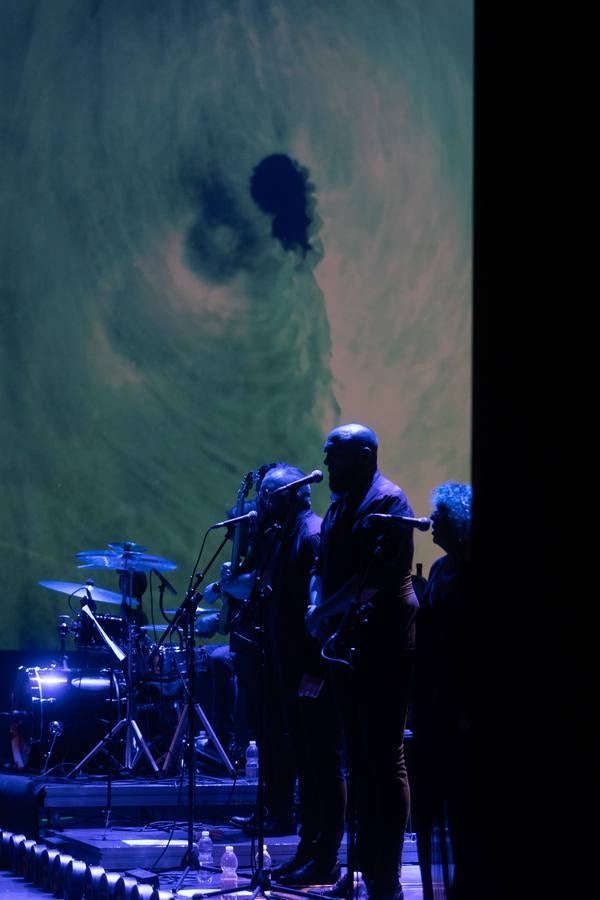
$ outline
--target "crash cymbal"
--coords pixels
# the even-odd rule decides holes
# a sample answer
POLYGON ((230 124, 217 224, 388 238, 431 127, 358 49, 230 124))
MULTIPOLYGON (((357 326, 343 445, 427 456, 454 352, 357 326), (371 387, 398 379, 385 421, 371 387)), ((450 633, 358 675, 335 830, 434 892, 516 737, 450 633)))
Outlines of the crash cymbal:
POLYGON ((120 606, 122 601, 121 595, 117 593, 96 587, 91 581, 86 583, 73 583, 58 581, 40 581, 38 584, 51 590, 72 596, 77 596, 77 599, 87 600, 87 590, 93 601, 120 606))
POLYGON ((107 568, 128 571, 144 572, 154 570, 172 570, 177 568, 177 564, 169 560, 156 556, 146 554, 146 548, 132 542, 125 542, 119 543, 115 542, 108 544, 107 550, 94 550, 77 552, 76 556, 81 562, 78 568, 107 568))

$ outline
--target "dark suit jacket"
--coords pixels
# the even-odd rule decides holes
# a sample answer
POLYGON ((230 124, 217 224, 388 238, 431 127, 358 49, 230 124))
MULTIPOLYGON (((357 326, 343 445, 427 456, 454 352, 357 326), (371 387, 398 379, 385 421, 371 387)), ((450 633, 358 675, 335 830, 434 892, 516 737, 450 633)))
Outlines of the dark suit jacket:
POLYGON ((414 649, 415 618, 418 605, 410 578, 414 547, 412 527, 385 524, 365 528, 365 518, 373 512, 402 516, 414 516, 413 511, 403 490, 377 471, 366 493, 361 497, 343 497, 334 500, 326 513, 321 528, 321 541, 316 572, 322 577, 323 597, 328 598, 352 576, 364 576, 364 583, 379 589, 373 600, 373 611, 368 623, 383 636, 386 629, 398 649, 414 649))

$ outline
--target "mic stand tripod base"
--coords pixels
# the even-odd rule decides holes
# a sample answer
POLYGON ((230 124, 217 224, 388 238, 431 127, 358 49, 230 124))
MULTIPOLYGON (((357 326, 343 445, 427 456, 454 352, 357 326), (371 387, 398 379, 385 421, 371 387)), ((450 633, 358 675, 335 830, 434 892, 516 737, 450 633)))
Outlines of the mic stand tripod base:
MULTIPOLYGON (((250 884, 217 889, 199 889, 198 893, 203 899, 222 896, 233 896, 238 893, 252 891, 252 895, 249 900, 266 896, 268 890, 268 897, 283 900, 289 895, 300 897, 316 898, 316 900, 324 900, 324 894, 281 885, 271 881, 270 872, 257 870, 252 877, 238 873, 238 878, 250 878, 250 884)), ((175 893, 179 889, 190 869, 189 865, 180 878, 175 893)))
POLYGON ((257 897, 262 897, 266 896, 266 892, 271 890, 271 877, 269 871, 259 868, 254 874, 251 879, 250 888, 252 891, 252 900, 257 897))
MULTIPOLYGON (((200 704, 196 702, 194 705, 194 709, 197 715, 214 744, 225 767, 229 773, 230 777, 235 778, 237 773, 235 767, 231 761, 213 729, 200 704)), ((181 740, 187 723, 188 711, 187 703, 183 708, 181 713, 170 745, 165 755, 162 767, 162 771, 166 773, 170 767, 177 748, 181 740)))

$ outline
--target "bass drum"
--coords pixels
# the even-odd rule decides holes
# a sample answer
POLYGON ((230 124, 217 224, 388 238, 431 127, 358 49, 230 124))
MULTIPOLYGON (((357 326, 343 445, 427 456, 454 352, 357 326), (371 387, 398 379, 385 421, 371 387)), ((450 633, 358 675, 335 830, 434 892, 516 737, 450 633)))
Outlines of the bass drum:
MULTIPOLYGON (((43 668, 36 666, 18 670, 12 697, 12 718, 10 734, 13 761, 17 769, 50 769, 59 764, 76 765, 92 748, 125 714, 125 680, 121 670, 97 669, 70 669, 55 667, 43 668)), ((98 754, 96 760, 101 761, 102 754, 98 754)))

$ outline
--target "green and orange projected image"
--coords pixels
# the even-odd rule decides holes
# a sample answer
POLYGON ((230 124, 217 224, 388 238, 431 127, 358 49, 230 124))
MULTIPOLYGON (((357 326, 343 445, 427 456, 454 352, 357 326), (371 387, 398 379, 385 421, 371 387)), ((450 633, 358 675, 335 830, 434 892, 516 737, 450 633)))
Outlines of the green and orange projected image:
MULTIPOLYGON (((429 515, 431 489, 444 480, 470 481, 473 26, 472 0, 419 2, 291 0, 59 0, 4 0, 0 9, 0 60, 4 115, 2 154, 2 489, 0 547, 2 579, 1 649, 58 648, 57 617, 80 612, 65 593, 40 586, 39 581, 77 583, 91 577, 99 590, 119 593, 118 572, 106 566, 79 569, 76 554, 131 540, 177 566, 166 574, 182 598, 206 529, 233 509, 245 473, 278 459, 307 471, 323 467, 323 442, 330 428, 345 422, 366 423, 379 437, 381 470, 405 490, 417 516, 429 515)), ((426 573, 440 552, 427 533, 415 532, 415 557, 426 573)), ((322 515, 330 502, 326 477, 312 487, 313 508, 322 515)), ((224 536, 216 530, 208 537, 203 564, 224 536)), ((227 545, 208 576, 212 580, 231 551, 227 545)))

